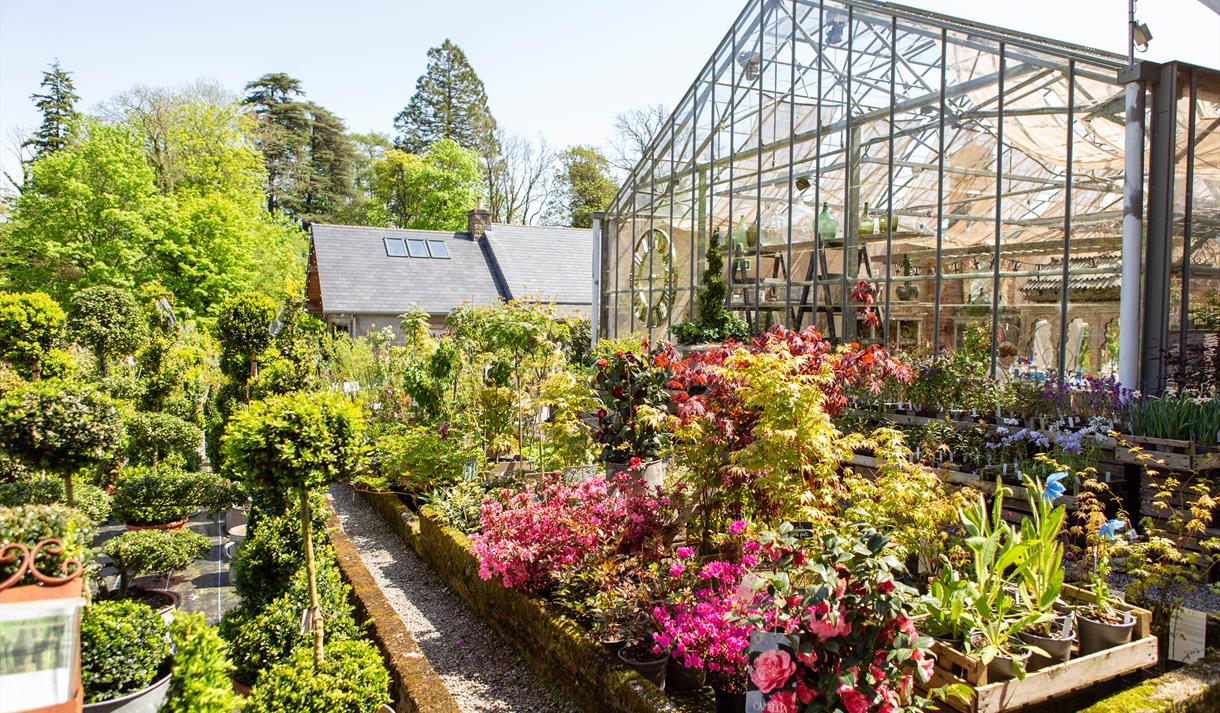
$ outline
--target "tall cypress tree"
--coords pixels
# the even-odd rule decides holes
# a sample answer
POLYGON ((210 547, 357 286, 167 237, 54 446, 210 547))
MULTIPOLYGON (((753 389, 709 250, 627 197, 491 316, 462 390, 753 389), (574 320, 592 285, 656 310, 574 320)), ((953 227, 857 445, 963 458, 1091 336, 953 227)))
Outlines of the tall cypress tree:
POLYGON ((429 49, 426 72, 417 80, 416 89, 408 104, 395 118, 394 125, 399 134, 395 144, 409 153, 421 154, 438 139, 447 138, 465 148, 476 150, 485 156, 494 154, 496 123, 489 109, 484 84, 470 64, 465 54, 456 44, 446 39, 441 46, 429 49))
POLYGON ((63 70, 57 58, 52 64, 50 70, 43 73, 43 78, 40 84, 44 92, 31 95, 31 99, 42 114, 42 122, 32 138, 25 143, 33 149, 33 158, 37 160, 65 147, 69 143, 70 137, 71 125, 78 116, 75 106, 80 97, 75 92, 75 88, 69 73, 63 70))

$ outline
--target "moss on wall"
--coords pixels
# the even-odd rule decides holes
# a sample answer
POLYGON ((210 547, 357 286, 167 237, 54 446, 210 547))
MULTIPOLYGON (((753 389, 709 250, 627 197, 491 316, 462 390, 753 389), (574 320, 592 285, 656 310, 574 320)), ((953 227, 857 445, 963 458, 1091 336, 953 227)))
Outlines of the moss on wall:
POLYGON ((1102 700, 1080 713, 1212 713, 1220 710, 1220 655, 1213 656, 1146 682, 1102 700))

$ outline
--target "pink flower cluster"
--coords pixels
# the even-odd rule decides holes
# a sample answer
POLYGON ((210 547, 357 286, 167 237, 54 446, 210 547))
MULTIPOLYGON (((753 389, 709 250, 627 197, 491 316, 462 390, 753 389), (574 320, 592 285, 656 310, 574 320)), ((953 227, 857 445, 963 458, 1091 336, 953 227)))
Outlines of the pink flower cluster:
POLYGON ((485 580, 499 576, 504 586, 534 593, 543 591, 556 583, 564 571, 579 567, 586 562, 605 558, 614 553, 635 553, 650 545, 667 522, 672 509, 670 497, 633 476, 621 474, 611 483, 600 476, 576 483, 567 483, 555 475, 500 500, 489 498, 481 507, 481 531, 472 536, 472 549, 480 563, 479 575, 485 580))

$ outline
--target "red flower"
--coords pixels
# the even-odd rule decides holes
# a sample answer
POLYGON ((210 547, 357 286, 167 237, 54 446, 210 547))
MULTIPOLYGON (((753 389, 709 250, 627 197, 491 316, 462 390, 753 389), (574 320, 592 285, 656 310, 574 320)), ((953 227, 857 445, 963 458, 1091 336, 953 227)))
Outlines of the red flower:
POLYGON ((750 673, 750 679, 761 692, 767 693, 783 687, 796 671, 796 666, 791 657, 787 652, 780 649, 775 649, 762 652, 754 661, 750 673))
POLYGON ((846 684, 841 684, 837 690, 842 702, 849 713, 867 713, 870 706, 869 700, 859 691, 853 687, 846 684))

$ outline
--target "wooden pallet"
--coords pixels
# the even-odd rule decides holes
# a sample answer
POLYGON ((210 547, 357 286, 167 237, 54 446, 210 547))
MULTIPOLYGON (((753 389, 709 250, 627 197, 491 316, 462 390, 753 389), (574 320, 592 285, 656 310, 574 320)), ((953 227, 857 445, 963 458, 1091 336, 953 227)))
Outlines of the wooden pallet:
MULTIPOLYGON (((1133 446, 1137 446, 1152 459, 1147 465, 1178 471, 1188 471, 1199 472, 1220 469, 1220 452, 1205 452, 1193 441, 1166 439, 1126 435, 1120 437, 1133 446)), ((1144 463, 1138 453, 1126 448, 1118 447, 1115 452, 1118 462, 1140 464, 1144 463)))
MULTIPOLYGON (((936 662, 932 679, 919 687, 925 691, 949 684, 963 684, 973 689, 975 696, 968 702, 952 698, 945 702, 946 707, 965 713, 998 713, 1017 710, 1063 696, 1076 693, 1116 677, 1158 665, 1158 640, 1150 634, 1151 612, 1119 602, 1117 608, 1131 612, 1137 618, 1132 642, 1090 655, 1076 658, 1029 674, 1022 680, 1015 679, 992 683, 987 681, 987 668, 979 658, 963 653, 940 641, 934 642, 932 649, 936 662)), ((1065 597, 1084 601, 1091 595, 1086 591, 1065 584, 1063 590, 1065 597)))

